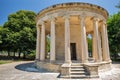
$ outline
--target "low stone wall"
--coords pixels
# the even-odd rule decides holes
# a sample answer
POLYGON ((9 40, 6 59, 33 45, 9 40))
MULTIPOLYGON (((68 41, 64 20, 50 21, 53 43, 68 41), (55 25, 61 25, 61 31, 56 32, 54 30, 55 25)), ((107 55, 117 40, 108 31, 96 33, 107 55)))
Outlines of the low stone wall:
POLYGON ((90 64, 84 64, 85 69, 87 73, 86 75, 87 75, 91 78, 98 78, 99 77, 98 74, 98 69, 99 65, 97 64, 92 63, 90 64))
POLYGON ((106 71, 111 70, 111 61, 107 62, 103 62, 99 63, 98 71, 106 71))
POLYGON ((36 63, 35 64, 38 69, 41 68, 45 69, 49 71, 56 72, 60 72, 61 68, 61 65, 60 64, 50 63, 46 62, 42 62, 36 61, 36 63))
POLYGON ((111 69, 111 61, 107 61, 107 62, 93 63, 85 63, 84 66, 86 70, 87 74, 88 75, 90 76, 88 77, 99 77, 98 74, 99 72, 103 71, 107 71, 111 69))
POLYGON ((61 66, 61 70, 60 74, 61 72, 61 77, 68 78, 70 77, 70 68, 71 64, 67 64, 66 62, 66 64, 65 63, 61 66))

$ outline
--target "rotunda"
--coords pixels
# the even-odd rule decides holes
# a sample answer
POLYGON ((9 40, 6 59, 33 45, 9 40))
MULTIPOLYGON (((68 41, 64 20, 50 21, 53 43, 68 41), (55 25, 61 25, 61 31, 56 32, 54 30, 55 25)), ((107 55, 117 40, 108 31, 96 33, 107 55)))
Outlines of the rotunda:
POLYGON ((37 14, 36 21, 37 34, 36 51, 36 65, 38 68, 42 68, 46 69, 50 71, 56 71, 61 73, 61 77, 88 77, 86 76, 93 77, 98 77, 98 72, 101 70, 109 70, 110 68, 111 61, 109 53, 109 49, 108 38, 106 21, 108 17, 108 12, 103 8, 99 6, 87 3, 73 2, 74 3, 69 3, 57 4, 44 9, 37 14), (92 41, 92 48, 91 52, 87 50, 89 45, 88 42, 88 36, 92 41), (47 37, 50 41, 50 51, 49 55, 46 51, 47 45, 47 37))

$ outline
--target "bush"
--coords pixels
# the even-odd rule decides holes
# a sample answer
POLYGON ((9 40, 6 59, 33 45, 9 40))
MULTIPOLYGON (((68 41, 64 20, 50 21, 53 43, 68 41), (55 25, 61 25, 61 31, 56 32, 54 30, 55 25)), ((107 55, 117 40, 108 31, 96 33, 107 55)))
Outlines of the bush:
POLYGON ((35 58, 35 54, 36 52, 37 51, 33 50, 31 51, 30 52, 30 53, 26 55, 26 58, 32 60, 36 59, 35 58))

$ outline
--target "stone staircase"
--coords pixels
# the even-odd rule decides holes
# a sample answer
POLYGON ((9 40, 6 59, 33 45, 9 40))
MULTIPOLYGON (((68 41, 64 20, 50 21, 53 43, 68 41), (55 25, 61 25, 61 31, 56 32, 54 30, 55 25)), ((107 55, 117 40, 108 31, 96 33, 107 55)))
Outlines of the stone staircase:
POLYGON ((70 69, 70 78, 87 78, 86 72, 83 65, 79 63, 72 63, 70 69))

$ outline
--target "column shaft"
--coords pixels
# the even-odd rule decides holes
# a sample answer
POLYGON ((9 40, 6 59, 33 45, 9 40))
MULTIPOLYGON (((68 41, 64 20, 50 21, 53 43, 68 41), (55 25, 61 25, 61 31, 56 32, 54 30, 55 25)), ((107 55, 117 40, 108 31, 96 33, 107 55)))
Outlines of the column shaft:
POLYGON ((107 49, 106 36, 105 28, 105 24, 102 22, 101 30, 102 36, 102 48, 103 60, 106 61, 107 59, 107 49))
POLYGON ((45 60, 45 27, 44 22, 42 22, 41 31, 41 51, 40 56, 40 60, 45 60))
POLYGON ((98 61, 102 61, 102 57, 101 53, 100 49, 101 51, 100 42, 98 28, 98 19, 96 18, 94 18, 93 22, 94 30, 93 28, 94 32, 93 36, 94 34, 93 40, 94 38, 94 44, 95 48, 94 46, 95 50, 94 48, 94 54, 97 54, 95 55, 96 57, 95 56, 96 59, 94 60, 98 61))
POLYGON ((99 49, 99 50, 100 56, 99 54, 100 58, 100 61, 102 61, 102 53, 101 40, 101 34, 102 33, 98 32, 98 37, 99 41, 98 39, 99 43, 98 41, 99 49))
POLYGON ((97 53, 96 49, 97 51, 96 46, 96 42, 94 32, 92 35, 92 56, 94 59, 95 60, 99 59, 97 58, 97 54, 96 51, 97 53))
POLYGON ((109 48, 108 37, 107 30, 107 26, 105 26, 105 32, 106 38, 106 42, 107 46, 106 44, 107 50, 107 57, 108 59, 106 60, 110 61, 110 55, 109 48))
POLYGON ((40 58, 40 28, 37 24, 37 34, 36 47, 36 60, 39 60, 40 58))
POLYGON ((88 50, 87 45, 86 32, 85 24, 84 19, 85 17, 84 16, 80 16, 80 25, 81 23, 80 28, 81 32, 80 30, 81 34, 80 32, 81 36, 81 47, 82 49, 81 48, 82 58, 82 62, 84 63, 88 62, 88 50))
POLYGON ((65 17, 65 61, 66 63, 70 63, 71 62, 71 58, 70 45, 70 30, 69 17, 67 17, 69 16, 65 17))
POLYGON ((55 23, 53 18, 51 21, 51 27, 50 34, 51 32, 50 36, 51 34, 50 43, 50 60, 53 61, 55 60, 55 23))

